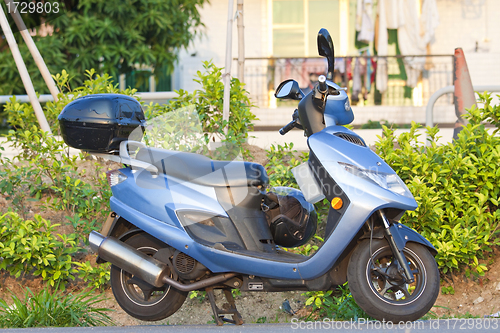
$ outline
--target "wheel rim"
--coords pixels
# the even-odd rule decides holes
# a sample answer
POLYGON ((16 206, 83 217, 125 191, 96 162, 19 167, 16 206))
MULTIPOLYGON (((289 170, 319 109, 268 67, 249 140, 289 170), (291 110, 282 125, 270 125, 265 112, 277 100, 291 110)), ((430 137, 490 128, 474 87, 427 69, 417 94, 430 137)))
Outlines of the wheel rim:
MULTIPOLYGON (((150 285, 141 280, 136 280, 133 275, 121 269, 120 272, 120 284, 127 298, 132 302, 140 306, 153 306, 159 303, 166 297, 170 290, 169 284, 159 288, 150 285)), ((136 250, 138 250, 152 257, 157 251, 157 249, 150 247, 141 247, 136 250)))
POLYGON ((366 267, 366 277, 368 284, 375 295, 384 302, 393 305, 406 305, 415 301, 421 296, 426 284, 426 272, 425 267, 421 259, 411 249, 407 248, 403 250, 405 257, 409 264, 414 276, 415 280, 412 284, 405 283, 403 278, 399 272, 398 272, 395 259, 389 246, 379 248, 379 249, 373 253, 372 260, 369 260, 366 267))

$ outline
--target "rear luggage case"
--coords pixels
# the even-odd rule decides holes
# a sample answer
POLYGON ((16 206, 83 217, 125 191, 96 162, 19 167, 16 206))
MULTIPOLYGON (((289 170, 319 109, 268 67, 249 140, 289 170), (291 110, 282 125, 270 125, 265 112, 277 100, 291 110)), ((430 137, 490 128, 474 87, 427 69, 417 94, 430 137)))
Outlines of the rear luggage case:
POLYGON ((129 138, 132 132, 140 126, 143 128, 145 124, 145 115, 139 102, 133 98, 125 95, 115 94, 96 94, 82 97, 68 104, 62 111, 58 118, 61 130, 62 136, 66 144, 74 148, 95 153, 103 153, 118 154, 120 142, 128 139, 140 141, 143 132, 138 133, 137 138, 129 138))

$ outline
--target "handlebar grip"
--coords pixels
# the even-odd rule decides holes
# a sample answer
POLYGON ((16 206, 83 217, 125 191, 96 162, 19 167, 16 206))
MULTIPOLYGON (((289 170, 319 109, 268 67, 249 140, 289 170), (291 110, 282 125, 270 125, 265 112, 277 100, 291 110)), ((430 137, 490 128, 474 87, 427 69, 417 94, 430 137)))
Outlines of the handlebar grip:
POLYGON ((297 120, 292 120, 292 121, 280 129, 279 132, 282 135, 284 135, 295 127, 296 121, 297 120))
POLYGON ((320 92, 325 93, 327 89, 326 81, 326 77, 324 75, 320 75, 318 79, 319 86, 318 87, 320 92))

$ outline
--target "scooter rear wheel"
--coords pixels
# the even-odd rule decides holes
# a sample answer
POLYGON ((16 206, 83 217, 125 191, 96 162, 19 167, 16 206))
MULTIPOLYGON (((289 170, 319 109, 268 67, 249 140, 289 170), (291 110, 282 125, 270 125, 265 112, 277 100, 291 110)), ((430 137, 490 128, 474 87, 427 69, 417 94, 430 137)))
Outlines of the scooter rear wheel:
POLYGON ((390 247, 386 240, 374 239, 370 251, 370 240, 365 240, 358 244, 350 259, 347 275, 351 292, 357 304, 369 315, 380 321, 384 320, 396 323, 417 320, 427 313, 435 303, 439 293, 439 272, 434 258, 426 247, 420 244, 409 242, 403 250, 406 259, 414 275, 415 281, 409 285, 398 271, 397 266, 390 247))
MULTIPOLYGON (((112 264, 110 278, 111 287, 115 298, 122 309, 135 318, 146 321, 157 321, 165 318, 176 312, 182 306, 188 294, 166 285, 160 288, 156 288, 145 283, 141 280, 135 280, 131 274, 112 264)), ((168 246, 157 239, 146 233, 138 233, 125 240, 125 243, 151 256, 152 256, 160 249, 168 246)))

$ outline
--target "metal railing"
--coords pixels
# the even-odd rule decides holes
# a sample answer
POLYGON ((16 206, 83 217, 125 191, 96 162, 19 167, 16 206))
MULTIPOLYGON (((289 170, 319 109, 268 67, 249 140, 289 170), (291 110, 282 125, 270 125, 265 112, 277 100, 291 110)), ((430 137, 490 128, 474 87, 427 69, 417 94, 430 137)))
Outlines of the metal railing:
MULTIPOLYGON (((433 92, 444 86, 452 84, 453 62, 453 55, 427 55, 425 56, 388 56, 384 57, 374 56, 336 57, 334 81, 344 87, 348 87, 348 93, 354 105, 358 102, 367 105, 425 106, 433 92), (384 58, 387 62, 387 89, 382 95, 375 88, 378 60, 384 58), (417 88, 410 88, 406 85, 408 76, 408 66, 419 68, 417 88), (362 87, 358 93, 353 95, 353 87, 356 63, 360 63, 361 71, 360 78, 362 87)), ((318 75, 325 74, 327 70, 327 64, 325 58, 245 58, 245 83, 253 103, 260 107, 272 107, 276 102, 273 98, 274 89, 284 80, 292 78, 299 82, 299 86, 306 91, 312 88, 318 75)), ((452 104, 452 98, 440 100, 440 104, 452 104)))
MULTIPOLYGON (((167 100, 178 96, 179 95, 175 92, 168 91, 170 92, 139 92, 134 95, 138 97, 145 102, 152 102, 150 101, 159 102, 163 102, 167 100)), ((44 103, 54 100, 51 94, 45 94, 44 95, 40 95, 38 99, 40 103, 44 103)), ((16 99, 20 102, 25 103, 29 103, 30 101, 27 95, 16 95, 16 99)), ((0 98, 0 104, 4 104, 8 102, 13 96, 11 95, 2 95, 0 98)))
MULTIPOLYGON (((426 107, 426 126, 434 127, 433 118, 433 110, 434 106, 439 98, 444 95, 454 93, 454 85, 449 85, 438 90, 430 97, 426 107)), ((500 92, 500 85, 475 85, 473 87, 474 91, 481 92, 487 91, 492 92, 500 92)))

